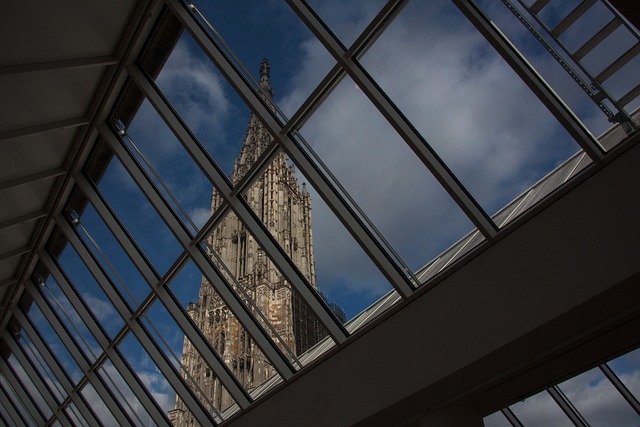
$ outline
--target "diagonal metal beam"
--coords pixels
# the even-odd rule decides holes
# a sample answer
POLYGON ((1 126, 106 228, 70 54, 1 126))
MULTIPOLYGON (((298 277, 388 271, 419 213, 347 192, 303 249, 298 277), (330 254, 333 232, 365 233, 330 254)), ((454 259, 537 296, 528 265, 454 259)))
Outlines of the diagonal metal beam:
POLYGON ((417 156, 486 238, 491 241, 497 233, 497 227, 490 218, 422 136, 376 83, 356 61, 355 59, 308 5, 302 0, 286 0, 291 7, 325 47, 345 70, 349 76, 358 86, 417 156))
POLYGON ((475 3, 468 0, 451 0, 460 9, 467 18, 512 68, 521 79, 540 100, 594 162, 600 166, 604 160, 604 151, 595 137, 584 125, 516 48, 485 14, 479 9, 475 3))
POLYGON ((251 403, 251 398, 245 390, 237 381, 224 362, 220 357, 211 347, 209 343, 185 311, 180 309, 179 303, 173 298, 162 283, 161 279, 117 218, 113 214, 106 204, 84 176, 78 174, 75 178, 81 188, 116 239, 145 278, 150 286, 162 302, 167 310, 178 324, 205 361, 211 368, 229 393, 241 408, 246 408, 251 403))
POLYGON ((76 118, 52 122, 34 125, 23 128, 8 130, 0 132, 0 143, 5 140, 39 134, 50 131, 61 130, 78 127, 88 124, 89 120, 83 116, 76 118))
MULTIPOLYGON (((13 312, 14 318, 18 321, 23 331, 29 338, 44 361, 55 377, 55 379, 78 409, 86 421, 91 425, 97 425, 98 421, 94 413, 85 400, 74 386, 69 377, 62 367, 62 365, 43 340, 38 332, 19 307, 14 307, 13 312)), ((117 407, 112 407, 105 401, 109 409, 123 426, 123 420, 119 419, 117 407)))
POLYGON ((242 75, 222 49, 198 23, 194 22, 192 16, 178 0, 165 0, 174 13, 187 29, 242 99, 257 116, 293 162, 319 194, 342 223, 402 297, 407 297, 413 293, 413 287, 408 278, 412 272, 403 269, 390 254, 390 250, 384 244, 355 212, 354 208, 348 205, 345 198, 318 165, 297 142, 291 133, 284 132, 284 126, 271 108, 242 75))
POLYGON ((46 421, 40 409, 36 405, 33 399, 26 390, 22 382, 17 377, 14 372, 5 360, 4 358, 0 357, 0 372, 5 378, 15 394, 15 398, 19 400, 22 405, 26 410, 27 414, 32 417, 35 422, 39 425, 43 425, 46 421))
POLYGON ((111 303, 126 324, 161 372, 201 425, 207 425, 214 422, 209 412, 197 397, 194 392, 183 380, 175 367, 158 344, 151 336, 146 328, 134 316, 125 300, 102 269, 80 238, 63 217, 59 215, 55 217, 56 223, 111 303))
POLYGON ((42 377, 41 373, 34 367, 33 363, 24 352, 21 346, 17 343, 16 339, 9 334, 6 329, 2 335, 4 343, 8 345, 16 359, 32 382, 42 397, 52 413, 52 416, 66 426, 70 426, 71 424, 63 408, 59 404, 46 382, 42 377))
MULTIPOLYGON (((46 252, 41 252, 40 258, 51 274, 83 323, 90 331, 102 349, 136 397, 155 423, 160 426, 170 426, 169 420, 158 404, 128 364, 106 336, 91 312, 84 302, 66 279, 55 263, 46 252)), ((103 387, 100 382, 99 377, 95 377, 95 372, 90 365, 84 353, 80 348, 40 293, 32 287, 26 287, 28 291, 69 351, 80 368, 98 392, 103 387)))
POLYGON ((199 245, 193 245, 191 237, 160 194, 122 144, 106 125, 100 125, 99 129, 103 138, 108 144, 122 163, 139 187, 167 225, 178 241, 188 253, 218 294, 251 336, 281 376, 287 380, 296 371, 258 322, 247 307, 233 290, 222 273, 215 267, 199 245))
POLYGON ((329 309, 316 294, 311 286, 288 255, 283 250, 265 226, 255 215, 245 201, 242 195, 236 194, 234 188, 219 167, 211 160, 206 151, 191 133, 187 127, 168 104, 155 85, 144 76, 140 70, 135 67, 127 68, 136 83, 156 109, 206 175, 213 183, 220 194, 237 216, 247 228, 275 265, 299 295, 303 297, 309 307, 322 322, 327 331, 336 341, 341 342, 346 339, 347 333, 329 309))
POLYGON ((15 405, 15 402, 9 397, 1 382, 0 385, 0 404, 3 410, 0 414, 2 418, 6 425, 22 426, 26 426, 25 422, 15 405))

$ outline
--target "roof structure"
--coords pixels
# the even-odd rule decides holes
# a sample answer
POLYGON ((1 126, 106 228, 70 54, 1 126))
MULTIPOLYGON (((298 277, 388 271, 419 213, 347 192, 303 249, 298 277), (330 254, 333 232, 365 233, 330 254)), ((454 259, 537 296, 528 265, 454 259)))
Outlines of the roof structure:
MULTIPOLYGON (((383 45, 378 54, 391 54, 403 46, 385 37, 411 34, 393 25, 415 21, 409 11, 420 2, 388 0, 350 36, 339 35, 341 18, 297 0, 281 6, 315 43, 329 59, 327 68, 287 117, 272 98, 269 63, 265 60, 255 80, 236 54, 243 42, 223 40, 247 29, 223 30, 202 5, 177 0, 95 1, 13 2, 2 11, 0 34, 0 238, 0 421, 6 425, 170 425, 166 404, 178 396, 201 425, 276 425, 285 413, 290 424, 301 425, 478 425, 491 413, 514 426, 524 424, 517 402, 544 390, 560 414, 575 425, 588 425, 590 414, 570 399, 563 381, 596 368, 635 418, 640 417, 640 406, 619 365, 609 361, 640 346, 639 266, 637 260, 640 167, 639 134, 627 118, 637 122, 638 73, 617 80, 615 89, 606 83, 636 64, 639 50, 636 16, 616 13, 616 1, 584 1, 566 11, 554 1, 506 2, 531 21, 533 39, 506 38, 513 25, 482 2, 454 0, 447 7, 483 44, 499 61, 485 62, 473 55, 464 63, 476 72, 498 62, 548 111, 550 127, 561 129, 580 148, 570 158, 543 171, 544 177, 500 210, 489 212, 472 180, 464 178, 444 147, 436 147, 403 98, 373 64, 371 50, 383 45), (367 106, 362 118, 370 142, 378 129, 364 114, 372 110, 398 142, 413 160, 411 168, 428 174, 456 213, 437 226, 444 229, 461 217, 470 227, 439 247, 437 258, 412 248, 397 253, 398 242, 420 240, 406 233, 394 241, 346 182, 352 177, 334 174, 322 146, 305 141, 300 134, 314 126, 329 137, 345 108, 335 108, 330 123, 313 121, 333 108, 343 83, 348 81, 367 106), (358 249, 391 290, 343 324, 253 212, 242 196, 282 151, 291 160, 338 229, 343 226, 350 245, 334 259, 358 249), (238 293, 233 276, 210 261, 201 242, 230 211, 237 216, 329 335, 301 356, 289 357, 267 332, 269 321, 238 293), (224 145, 201 134, 196 117, 166 85, 174 52, 208 83, 219 80, 262 125, 274 139, 236 182, 223 171, 224 145), (250 391, 244 388, 186 311, 188 276, 206 277, 278 374, 250 391), (170 339, 186 336, 232 397, 235 404, 221 413, 186 382, 170 339), (597 139, 587 124, 598 121, 558 95, 567 81, 581 85, 588 99, 619 122, 597 139), (583 73, 584 59, 618 30, 629 44, 596 73, 583 73), (197 205, 187 205, 190 192, 200 181, 217 189, 221 204, 209 217, 196 221, 197 205), (532 65, 542 52, 563 58, 547 80, 532 65), (171 145, 170 163, 161 163, 151 150, 171 145), (569 38, 590 28, 589 36, 569 50, 569 38), (595 11, 606 17, 600 28, 583 18, 595 11), (415 269, 406 260, 417 252, 424 267, 415 269), (544 49, 518 50, 542 37, 544 49), (185 46, 199 51, 198 62, 187 55, 185 46), (191 187, 178 180, 188 169, 191 187), (147 214, 133 215, 142 206, 147 214)), ((339 159, 355 171, 375 169, 362 149, 359 157, 339 159)), ((518 131, 547 132, 511 123, 518 131)), ((380 198, 377 203, 393 213, 395 207, 380 198)), ((462 140, 465 128, 457 122, 462 140)), ((369 145, 372 152, 385 145, 369 145)))

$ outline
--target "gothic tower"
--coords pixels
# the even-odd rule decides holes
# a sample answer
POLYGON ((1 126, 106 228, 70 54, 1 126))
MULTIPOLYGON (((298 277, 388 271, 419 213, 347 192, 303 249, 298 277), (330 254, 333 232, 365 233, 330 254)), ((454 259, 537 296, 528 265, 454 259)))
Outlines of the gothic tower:
MULTIPOLYGON (((295 354, 301 354, 317 342, 324 334, 318 322, 307 313, 306 307, 244 226, 232 212, 218 223, 207 239, 208 247, 214 251, 237 283, 263 314, 289 349, 295 354)), ((317 288, 311 227, 311 199, 304 183, 300 186, 293 167, 281 151, 261 176, 253 183, 245 194, 247 202, 313 287, 317 288)), ((274 369, 223 302, 219 298, 207 280, 203 278, 197 302, 188 304, 188 313, 244 387, 249 391, 275 374, 274 369)), ((232 404, 231 398, 185 336, 183 346, 182 363, 184 367, 183 376, 191 386, 200 390, 218 410, 223 410, 232 404)), ((237 184, 273 139, 259 119, 252 114, 241 151, 233 166, 232 183, 237 184)), ((168 415, 175 426, 196 425, 181 399, 177 398, 175 407, 168 415)), ((260 84, 269 100, 273 94, 269 79, 270 68, 266 59, 261 63, 260 84)), ((212 213, 221 205, 220 196, 214 188, 211 207, 212 213)))

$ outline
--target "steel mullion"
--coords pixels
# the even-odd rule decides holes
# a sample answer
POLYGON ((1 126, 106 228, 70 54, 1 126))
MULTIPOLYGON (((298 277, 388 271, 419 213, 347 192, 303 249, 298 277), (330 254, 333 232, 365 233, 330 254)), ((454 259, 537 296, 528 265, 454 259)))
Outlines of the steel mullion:
MULTIPOLYGON (((151 396, 149 392, 122 357, 119 352, 115 350, 82 300, 78 297, 77 293, 67 281, 56 265, 44 251, 40 254, 40 258, 56 280, 64 294, 75 309, 79 317, 91 332, 103 351, 118 371, 138 400, 144 407, 156 424, 170 426, 169 420, 159 407, 156 401, 151 396), (155 411, 149 412, 150 408, 155 411)), ((41 309, 56 331, 63 331, 67 334, 63 341, 82 370, 97 391, 101 384, 99 377, 87 375, 91 369, 83 353, 68 333, 53 311, 48 316, 45 312, 45 305, 48 312, 51 309, 39 292, 32 292, 35 301, 37 295, 43 304, 38 304, 41 309), (55 318, 56 324, 51 322, 55 318), (96 382, 92 381, 94 377, 96 382)), ((64 338, 58 333, 61 339, 64 338)))
POLYGON ((524 426, 520 421, 515 414, 509 407, 504 407, 506 408, 501 409, 501 412, 505 417, 510 424, 514 427, 524 427, 524 426))
POLYGON ((73 178, 98 213, 113 235, 123 248, 133 263, 147 282, 152 286, 160 281, 160 276, 123 226, 102 198, 83 174, 77 174, 73 178))
POLYGON ((560 389, 556 386, 552 386, 546 390, 551 396, 561 409, 574 424, 575 426, 580 427, 589 427, 584 418, 580 413, 571 403, 560 389))
POLYGON ((150 266, 129 235, 123 228, 120 223, 112 214, 102 199, 83 176, 76 176, 77 182, 96 210, 132 261, 141 272, 153 290, 182 330, 187 336, 202 357, 213 370, 224 386, 241 408, 246 408, 251 402, 250 396, 238 382, 220 357, 211 347, 187 314, 179 308, 178 302, 171 298, 168 292, 162 284, 161 280, 150 266))
MULTIPOLYGON (((0 404, 1 404, 5 414, 9 416, 14 426, 26 426, 25 422, 15 405, 13 401, 8 395, 1 383, 0 385, 0 404)), ((3 417, 4 421, 8 424, 7 419, 3 417)))
POLYGON ((551 35, 556 38, 557 38, 580 18, 589 8, 595 4, 596 0, 585 0, 575 7, 556 27, 551 30, 551 35))
POLYGON ((40 372, 34 367, 33 362, 24 352, 22 348, 14 338, 5 330, 2 335, 3 340, 9 347, 19 363, 38 391, 51 411, 53 418, 58 420, 64 425, 71 425, 71 424, 62 406, 62 402, 59 403, 44 380, 40 372))
POLYGON ((451 0, 503 58, 529 88, 540 100, 587 154, 596 164, 603 164, 604 152, 598 141, 562 100, 516 48, 485 14, 474 4, 468 0, 451 0))
POLYGON ((286 0, 289 4, 315 35, 318 39, 346 71, 351 78, 413 151, 486 238, 491 241, 495 236, 498 229, 491 219, 421 135, 375 82, 355 60, 335 36, 326 28, 324 24, 303 0, 286 0))
MULTIPOLYGON (((97 420, 95 415, 87 405, 84 399, 75 388, 66 372, 63 369, 61 364, 50 350, 48 346, 42 339, 40 335, 21 309, 14 307, 13 314, 36 348, 37 350, 53 373, 56 379, 84 417, 92 425, 97 425, 97 420)), ((114 412, 114 408, 109 408, 114 412)))
POLYGON ((46 422, 44 416, 27 391, 22 383, 17 377, 4 358, 0 357, 0 371, 4 374, 5 378, 15 393, 17 398, 22 404, 25 409, 37 424, 42 425, 46 422))
POLYGON ((283 355, 275 343, 269 338, 264 330, 250 312, 248 308, 231 288, 222 274, 212 265, 211 261, 203 252, 198 245, 192 245, 192 241, 184 227, 175 216, 162 197, 121 143, 107 126, 103 124, 98 127, 102 136, 128 171, 141 190, 178 240, 228 307, 251 336, 282 377, 286 379, 290 378, 295 371, 289 362, 283 355))
POLYGON ((606 363, 599 366, 600 369, 607 378, 617 390, 633 409, 636 413, 640 415, 640 403, 638 400, 624 384, 620 379, 606 363))
POLYGON ((55 219, 58 226, 80 257, 82 261, 103 291, 113 306, 154 362, 158 368, 201 425, 207 425, 213 422, 208 411, 195 395, 193 390, 185 383, 171 362, 143 325, 136 319, 125 301, 76 233, 62 216, 58 215, 55 219))
POLYGON ((282 249, 275 239, 253 212, 241 195, 235 194, 234 188, 224 174, 209 157, 206 152, 168 104, 152 82, 146 79, 140 70, 134 67, 127 68, 138 86, 164 119, 190 154, 209 178, 214 184, 223 198, 246 227, 286 279, 298 293, 307 303, 309 307, 321 321, 328 332, 338 343, 343 342, 348 334, 326 305, 320 299, 288 255, 282 249))
POLYGON ((228 57, 223 52, 191 17, 178 0, 165 0, 182 23, 187 27, 191 34, 244 101, 258 117, 315 189, 323 198, 334 213, 398 292, 405 298, 413 293, 413 288, 408 279, 379 240, 374 237, 372 233, 362 221, 357 217, 325 175, 320 171, 318 165, 309 159, 308 155, 304 151, 294 140, 290 133, 283 132, 283 126, 270 108, 238 71, 228 57))

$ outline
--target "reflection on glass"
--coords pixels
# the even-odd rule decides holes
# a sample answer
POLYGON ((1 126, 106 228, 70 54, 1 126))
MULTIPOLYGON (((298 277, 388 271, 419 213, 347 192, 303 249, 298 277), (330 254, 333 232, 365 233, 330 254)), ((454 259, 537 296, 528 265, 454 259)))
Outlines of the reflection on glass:
POLYGON ((124 325, 124 321, 93 276, 85 265, 76 251, 71 245, 68 245, 57 258, 60 268, 85 302, 91 311, 104 329, 111 337, 115 337, 124 325))
POLYGON ((567 427, 572 427, 573 424, 547 392, 543 391, 522 401, 510 406, 510 408, 523 425, 530 427, 544 427, 548 426, 567 427))
POLYGON ((80 391, 80 395, 88 402, 90 402, 90 406, 93 411, 102 424, 108 426, 114 426, 119 425, 111 412, 107 407, 101 397, 100 397, 91 383, 87 382, 80 391))
POLYGON ((113 211, 160 274, 164 274, 183 250, 180 246, 152 206, 118 159, 114 157, 111 151, 105 143, 100 140, 85 170, 88 177, 97 187, 101 195, 113 211))
POLYGON ((84 423, 84 419, 80 414, 75 404, 74 403, 70 403, 65 409, 65 413, 72 423, 72 424, 77 425, 83 425, 84 423))
POLYGON ((44 382, 49 388, 51 390, 54 397, 58 402, 62 402, 67 394, 42 357, 40 353, 34 346, 33 342, 25 334, 21 334, 20 338, 18 341, 23 351, 29 359, 34 368, 42 378, 44 382))
MULTIPOLYGON (((127 125, 126 130, 121 123, 119 133, 124 145, 128 148, 134 157, 188 229, 195 234, 208 218, 209 207, 208 202, 210 191, 212 185, 200 169, 180 143, 151 104, 145 99, 136 115, 127 125)), ((116 118, 120 109, 116 109, 116 118)))
MULTIPOLYGON (((118 349, 123 357, 132 368, 139 379, 156 401, 162 410, 167 413, 172 409, 175 401, 176 395, 175 391, 137 339, 134 335, 130 333, 118 344, 118 349)), ((192 414, 186 407, 182 410, 187 414, 192 414)))
POLYGON ((77 217, 76 210, 70 205, 70 212, 76 219, 75 226, 78 233, 103 269, 112 282, 118 289, 131 308, 135 310, 150 292, 150 288, 123 249, 97 213, 92 205, 88 204, 81 215, 77 217))
POLYGON ((20 416, 24 419, 27 424, 33 425, 37 424, 33 417, 36 414, 31 414, 25 407, 21 400, 18 397, 15 391, 6 378, 4 373, 0 371, 0 387, 2 387, 2 391, 9 397, 11 398, 14 405, 20 416))
POLYGON ((108 358, 97 371, 109 390, 114 394, 116 399, 122 406, 131 419, 139 425, 151 425, 151 421, 146 409, 142 406, 137 398, 128 386, 125 381, 108 358))
POLYGON ((559 384, 559 387, 591 426, 596 427, 603 426, 635 426, 640 425, 640 416, 632 409, 598 368, 595 368, 559 384))
POLYGON ((63 293, 58 284, 52 277, 48 277, 41 285, 43 290, 43 294, 59 317, 61 322, 66 326, 70 334, 84 351, 85 355, 90 362, 94 362, 101 351, 100 347, 94 337, 80 317, 75 309, 63 293))
POLYGON ((75 384, 83 377, 83 373, 67 349, 62 343, 60 339, 40 310, 35 304, 32 304, 27 314, 31 322, 41 337, 53 352, 70 379, 75 384))
MULTIPOLYGON (((191 346, 186 346, 188 355, 181 355, 184 333, 175 322, 161 302, 156 301, 141 319, 158 345, 187 383, 202 404, 218 422, 222 421, 218 410, 219 406, 215 406, 210 399, 212 392, 207 386, 211 385, 209 381, 201 382, 202 376, 208 378, 212 376, 211 370, 197 351, 191 346), (190 359, 197 359, 200 363, 196 364, 194 369, 196 377, 192 376, 190 370, 194 365, 190 359)), ((176 406, 169 416, 178 416, 177 422, 189 424, 189 417, 180 419, 179 415, 184 415, 182 411, 186 407, 183 401, 177 397, 176 406)), ((223 395, 229 399, 228 405, 233 403, 228 393, 221 385, 217 384, 221 389, 217 391, 219 396, 223 395)))
POLYGON ((498 411, 488 416, 483 418, 484 426, 487 427, 512 427, 512 425, 500 411, 498 411))
POLYGON ((24 387, 29 396, 31 396, 39 411, 44 415, 45 419, 50 417, 52 415, 52 411, 45 399, 35 386, 30 376, 26 373, 21 364, 17 359, 15 355, 13 354, 6 358, 6 362, 13 371, 14 374, 24 387))

